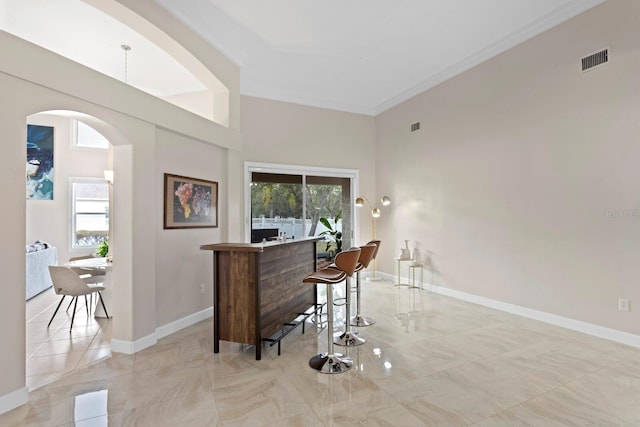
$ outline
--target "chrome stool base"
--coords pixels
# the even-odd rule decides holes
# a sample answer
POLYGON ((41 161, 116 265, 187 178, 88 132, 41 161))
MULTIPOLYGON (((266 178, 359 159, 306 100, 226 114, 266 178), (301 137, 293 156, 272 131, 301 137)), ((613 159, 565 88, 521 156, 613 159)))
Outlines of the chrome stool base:
POLYGON ((351 326, 363 327, 368 326, 375 324, 375 321, 371 318, 363 316, 359 314, 351 318, 351 326))
POLYGON ((339 334, 334 334, 334 344, 346 347, 353 347, 361 345, 365 343, 366 339, 359 337, 357 332, 346 331, 339 334))
POLYGON ((316 369, 319 373, 332 374, 342 373, 351 369, 353 365, 353 360, 339 353, 334 353, 330 355, 327 353, 321 353, 309 359, 309 365, 311 368, 316 369))

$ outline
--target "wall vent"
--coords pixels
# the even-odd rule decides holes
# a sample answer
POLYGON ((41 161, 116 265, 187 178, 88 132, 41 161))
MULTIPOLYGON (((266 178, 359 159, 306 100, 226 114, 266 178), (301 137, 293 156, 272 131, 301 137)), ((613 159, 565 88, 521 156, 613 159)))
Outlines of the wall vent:
POLYGON ((414 122, 416 123, 411 124, 411 132, 414 132, 419 130, 420 128, 420 122, 414 122))
POLYGON ((608 62, 608 49, 604 49, 600 51, 589 55, 582 58, 581 63, 582 61, 582 71, 587 71, 605 63, 608 62))

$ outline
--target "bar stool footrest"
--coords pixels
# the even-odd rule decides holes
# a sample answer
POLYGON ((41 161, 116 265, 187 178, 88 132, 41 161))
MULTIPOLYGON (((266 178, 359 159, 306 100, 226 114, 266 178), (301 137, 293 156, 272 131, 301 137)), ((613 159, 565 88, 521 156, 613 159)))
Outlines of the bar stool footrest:
POLYGON ((305 330, 304 325, 309 316, 316 314, 319 304, 311 307, 306 311, 298 315, 293 321, 284 323, 283 327, 273 335, 267 338, 263 338, 262 341, 269 342, 271 347, 277 344, 278 346, 278 356, 282 355, 281 354, 281 347, 280 343, 282 339, 295 329, 302 323, 302 334, 305 330))

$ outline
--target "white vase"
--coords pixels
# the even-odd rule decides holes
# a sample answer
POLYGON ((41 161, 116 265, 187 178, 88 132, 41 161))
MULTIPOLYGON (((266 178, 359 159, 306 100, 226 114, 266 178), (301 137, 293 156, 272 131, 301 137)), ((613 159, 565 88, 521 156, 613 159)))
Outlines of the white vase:
POLYGON ((413 256, 413 265, 422 265, 421 255, 419 249, 416 247, 414 247, 413 256))
POLYGON ((409 240, 405 240, 405 248, 402 248, 398 257, 399 259, 403 260, 407 260, 411 258, 410 253, 410 249, 409 251, 408 244, 409 240))

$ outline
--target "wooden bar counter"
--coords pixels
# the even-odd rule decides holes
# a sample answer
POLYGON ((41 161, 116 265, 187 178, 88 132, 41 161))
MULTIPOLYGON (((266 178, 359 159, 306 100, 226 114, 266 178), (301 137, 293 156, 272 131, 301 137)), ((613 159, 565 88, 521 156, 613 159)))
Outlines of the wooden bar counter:
POLYGON ((261 359, 262 340, 270 337, 282 330, 286 324, 315 305, 315 287, 311 284, 305 284, 301 281, 308 274, 316 270, 316 242, 320 238, 308 238, 255 244, 243 243, 225 243, 202 245, 199 249, 213 251, 213 269, 214 285, 213 289, 214 329, 214 353, 219 353, 219 340, 256 345, 256 361, 261 359))

